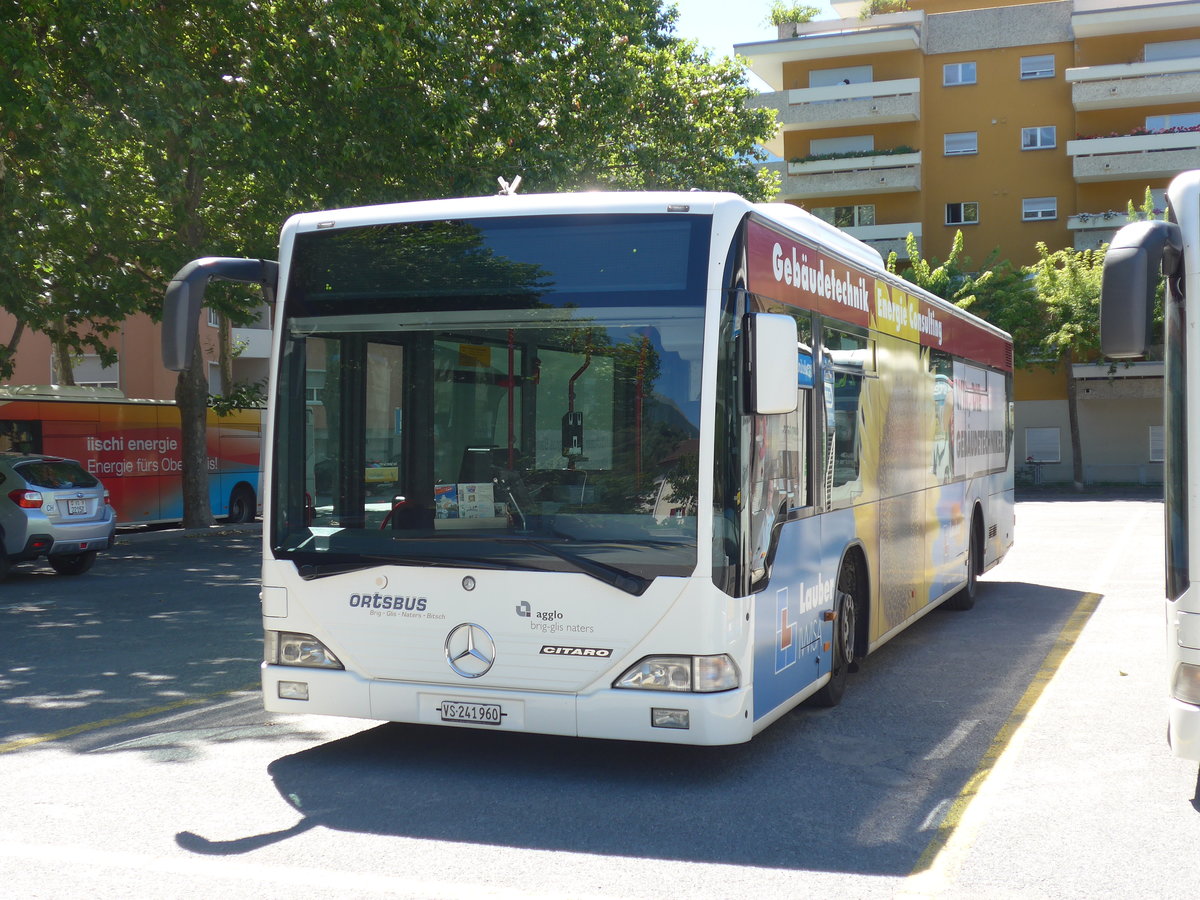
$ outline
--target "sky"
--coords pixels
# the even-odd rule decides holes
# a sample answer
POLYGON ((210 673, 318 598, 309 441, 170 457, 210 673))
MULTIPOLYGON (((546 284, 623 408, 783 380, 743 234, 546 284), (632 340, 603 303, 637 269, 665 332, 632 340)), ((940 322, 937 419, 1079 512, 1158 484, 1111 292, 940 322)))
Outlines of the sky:
MULTIPOLYGON (((715 50, 717 56, 732 55, 734 44, 776 39, 777 33, 775 27, 765 23, 772 0, 744 0, 740 3, 732 3, 728 0, 666 0, 666 3, 674 2, 679 11, 677 30, 678 36, 697 40, 700 46, 715 50)), ((827 0, 800 0, 806 5, 812 5, 821 10, 816 19, 827 19, 835 17, 827 0)))

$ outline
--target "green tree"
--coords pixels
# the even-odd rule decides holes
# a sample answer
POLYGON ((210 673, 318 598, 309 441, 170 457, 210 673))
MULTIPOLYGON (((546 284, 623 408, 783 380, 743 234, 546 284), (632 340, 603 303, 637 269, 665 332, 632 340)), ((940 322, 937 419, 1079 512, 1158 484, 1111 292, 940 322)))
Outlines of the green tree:
POLYGON ((0 305, 16 319, 12 331, 0 337, 0 378, 11 379, 15 354, 26 331, 42 332, 51 339, 60 380, 72 383, 71 357, 91 351, 109 365, 116 359, 104 340, 119 321, 149 296, 148 285, 140 292, 129 261, 125 222, 112 214, 111 199, 125 188, 112 168, 115 149, 96 141, 103 116, 95 107, 81 101, 71 57, 75 48, 65 42, 50 5, 33 0, 20 4, 6 4, 0 12, 0 53, 8 64, 5 78, 0 79, 0 257, 4 262, 5 279, 0 280, 0 305))
POLYGON ((928 260, 922 257, 916 237, 910 232, 906 239, 906 263, 902 268, 895 250, 890 252, 886 261, 887 270, 924 289, 946 300, 964 307, 974 302, 975 292, 985 285, 991 277, 990 268, 978 273, 970 273, 966 268, 970 261, 964 256, 964 237, 959 229, 955 234, 950 252, 944 262, 932 257, 928 260))
POLYGON ((1046 331, 1042 342, 1047 360, 1066 368, 1069 427, 1071 444, 1073 481, 1077 491, 1084 488, 1083 462, 1078 417, 1076 380, 1073 374, 1073 362, 1097 356, 1099 349, 1099 303, 1105 245, 1098 250, 1063 249, 1051 253, 1044 243, 1038 242, 1037 249, 1039 260, 1030 268, 1038 297, 1046 311, 1046 331))
MULTIPOLYGON (((770 111, 745 109, 750 92, 740 63, 710 61, 673 33, 674 11, 648 0, 280 0, 209 0, 201 6, 132 0, 30 0, 7 7, 0 22, 0 46, 17 77, 0 88, 0 249, 9 276, 0 298, 21 324, 82 341, 136 307, 157 315, 163 283, 184 261, 202 255, 270 256, 279 223, 294 210, 495 191, 495 177, 521 175, 528 190, 590 187, 731 189, 758 201, 772 195, 776 181, 753 164, 774 127, 770 111)), ((206 374, 198 351, 175 389, 183 424, 185 525, 209 522, 205 480, 206 374)), ((210 305, 235 323, 250 315, 245 291, 212 291, 210 305)))
POLYGON ((765 24, 776 26, 791 24, 804 24, 812 21, 821 12, 820 8, 793 2, 789 3, 784 0, 774 0, 769 9, 765 24))

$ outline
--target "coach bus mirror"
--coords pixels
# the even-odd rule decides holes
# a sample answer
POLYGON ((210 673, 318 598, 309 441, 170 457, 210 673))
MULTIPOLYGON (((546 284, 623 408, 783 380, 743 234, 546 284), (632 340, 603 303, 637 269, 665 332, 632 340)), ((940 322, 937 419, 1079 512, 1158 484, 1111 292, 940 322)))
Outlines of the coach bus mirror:
POLYGON ((755 313, 748 316, 749 354, 749 409, 754 414, 777 414, 794 412, 797 406, 797 389, 799 377, 798 332, 796 321, 788 315, 763 313, 755 313))
POLYGON ((1100 319, 1102 355, 1111 359, 1130 359, 1144 356, 1150 339, 1155 293, 1161 272, 1169 276, 1178 274, 1182 245, 1179 227, 1173 223, 1161 221, 1134 222, 1120 229, 1114 237, 1105 256, 1102 278, 1100 319))
POLYGON ((181 371, 189 367, 196 345, 199 313, 209 280, 218 280, 260 284, 268 301, 273 301, 278 279, 278 263, 270 260, 207 257, 190 262, 179 270, 169 283, 164 298, 162 333, 162 355, 164 366, 170 370, 181 371))

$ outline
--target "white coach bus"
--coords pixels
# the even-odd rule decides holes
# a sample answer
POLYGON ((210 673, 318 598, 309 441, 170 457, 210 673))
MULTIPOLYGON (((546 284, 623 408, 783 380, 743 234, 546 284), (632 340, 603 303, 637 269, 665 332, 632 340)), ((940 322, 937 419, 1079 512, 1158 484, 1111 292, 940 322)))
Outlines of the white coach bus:
POLYGON ((210 278, 261 283, 276 302, 263 550, 264 698, 269 710, 592 737, 705 744, 743 742, 804 700, 835 705, 857 661, 945 600, 963 609, 974 603, 978 575, 1002 559, 1013 537, 1012 346, 1007 334, 885 272, 877 252, 795 207, 752 204, 734 195, 691 192, 535 195, 419 202, 297 215, 282 230, 279 261, 208 258, 184 266, 167 291, 163 358, 172 369, 187 364, 205 286, 210 278))
POLYGON ((1191 559, 1200 559, 1200 528, 1190 528, 1191 519, 1200 520, 1200 499, 1194 483, 1200 464, 1200 361, 1188 358, 1200 345, 1200 315, 1185 313, 1189 293, 1194 300, 1200 280, 1200 173, 1199 169, 1178 175, 1168 188, 1168 221, 1136 222, 1122 228, 1113 239, 1105 257, 1101 309, 1102 352, 1111 359, 1134 359, 1144 356, 1150 345, 1156 294, 1162 276, 1166 276, 1164 300, 1164 480, 1166 543, 1166 573, 1167 669, 1169 684, 1169 742, 1176 756, 1200 761, 1200 588, 1190 582, 1191 559))

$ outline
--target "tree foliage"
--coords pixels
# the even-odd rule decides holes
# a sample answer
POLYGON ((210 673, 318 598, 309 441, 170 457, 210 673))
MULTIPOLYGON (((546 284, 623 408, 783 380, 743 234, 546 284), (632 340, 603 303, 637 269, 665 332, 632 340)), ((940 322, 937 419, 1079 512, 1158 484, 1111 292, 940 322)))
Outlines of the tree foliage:
MULTIPOLYGON (((673 33, 674 11, 653 0, 277 0, 164 3, 147 0, 24 0, 0 12, 0 47, 15 77, 0 86, 0 251, 6 270, 0 301, 26 327, 102 353, 104 331, 134 309, 158 314, 164 281, 186 261, 200 255, 270 256, 280 222, 296 210, 494 192, 497 176, 522 176, 527 191, 553 191, 572 188, 693 188, 736 191, 758 201, 773 194, 775 177, 753 165, 774 126, 771 112, 745 108, 750 92, 740 63, 710 61, 673 33)), ((205 374, 198 355, 175 391, 183 419, 185 524, 207 520, 204 479, 205 374)), ((250 314, 246 290, 214 292, 210 304, 236 323, 250 314)), ((11 353, 0 347, 0 374, 11 374, 11 353)))
POLYGON ((888 271, 900 275, 910 282, 944 299, 962 306, 970 305, 974 300, 975 291, 986 285, 992 274, 987 268, 978 273, 972 273, 967 270, 970 261, 964 255, 964 237, 959 229, 955 234, 950 252, 945 261, 940 261, 935 257, 928 259, 922 258, 916 237, 910 232, 906 239, 906 264, 901 272, 898 256, 894 251, 889 254, 886 265, 888 271))
POLYGON ((1104 253, 1104 248, 1095 251, 1066 249, 1051 252, 1044 243, 1039 242, 1036 247, 1040 258, 1030 269, 1037 295, 1045 308, 1045 331, 1041 341, 1049 360, 1086 359, 1099 353, 1099 303, 1104 253))

